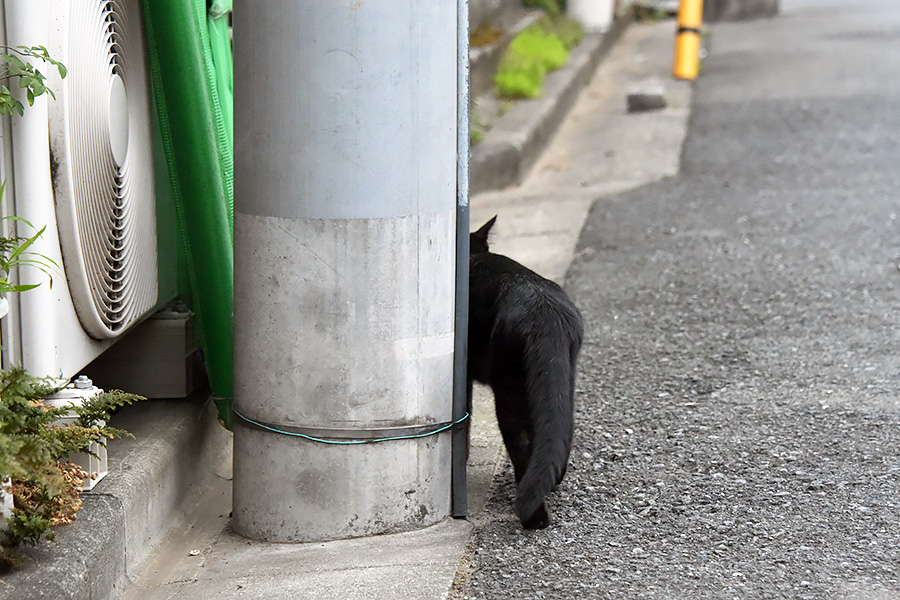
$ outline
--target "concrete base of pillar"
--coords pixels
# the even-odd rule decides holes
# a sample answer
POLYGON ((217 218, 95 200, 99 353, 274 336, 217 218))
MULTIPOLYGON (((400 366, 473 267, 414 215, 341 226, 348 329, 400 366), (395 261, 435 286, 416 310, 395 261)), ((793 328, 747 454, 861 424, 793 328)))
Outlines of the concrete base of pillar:
MULTIPOLYGON (((255 420, 295 428, 322 428, 352 431, 445 422, 451 420, 454 305, 455 213, 375 219, 288 219, 235 213, 235 411, 255 420)), ((243 536, 275 542, 317 541, 403 531, 432 524, 448 516, 450 508, 450 431, 419 439, 355 445, 331 445, 242 426, 235 416, 234 529, 243 536)))
POLYGON ((306 542, 365 536, 411 530, 434 524, 449 515, 450 489, 450 433, 443 433, 429 438, 350 446, 328 445, 255 430, 249 430, 237 425, 235 433, 234 511, 232 524, 236 532, 247 537, 273 542, 306 542))

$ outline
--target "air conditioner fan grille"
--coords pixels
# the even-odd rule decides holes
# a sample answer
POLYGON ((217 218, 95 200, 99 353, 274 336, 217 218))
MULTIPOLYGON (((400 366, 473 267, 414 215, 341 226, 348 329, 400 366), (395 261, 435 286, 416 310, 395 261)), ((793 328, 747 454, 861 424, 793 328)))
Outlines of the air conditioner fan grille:
POLYGON ((140 4, 137 0, 112 0, 103 2, 70 2, 68 18, 62 20, 58 33, 69 75, 59 83, 62 92, 51 106, 51 147, 58 165, 54 184, 65 270, 78 316, 87 332, 97 338, 113 338, 153 308, 157 299, 157 259, 149 89, 140 4))

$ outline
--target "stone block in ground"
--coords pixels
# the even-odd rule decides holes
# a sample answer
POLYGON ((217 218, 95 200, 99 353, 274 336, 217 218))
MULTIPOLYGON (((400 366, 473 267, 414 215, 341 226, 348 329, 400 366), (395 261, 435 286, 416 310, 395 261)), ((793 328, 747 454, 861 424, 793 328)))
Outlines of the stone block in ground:
POLYGON ((627 93, 626 102, 627 108, 629 113, 639 112, 643 112, 663 109, 667 107, 666 89, 662 82, 657 80, 645 80, 629 86, 627 93))

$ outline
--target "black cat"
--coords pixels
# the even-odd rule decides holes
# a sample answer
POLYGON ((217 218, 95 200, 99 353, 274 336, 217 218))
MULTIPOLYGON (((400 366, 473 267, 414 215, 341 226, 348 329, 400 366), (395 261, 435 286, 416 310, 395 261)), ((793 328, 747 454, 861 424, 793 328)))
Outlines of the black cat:
POLYGON ((473 379, 489 385, 493 389, 498 423, 515 472, 517 512, 524 528, 539 529, 550 525, 550 514, 545 504, 546 497, 561 481, 566 471, 573 433, 574 389, 576 362, 583 338, 583 324, 579 311, 560 287, 511 259, 489 251, 488 236, 496 216, 470 236, 470 274, 468 352, 468 400, 471 413, 473 379))

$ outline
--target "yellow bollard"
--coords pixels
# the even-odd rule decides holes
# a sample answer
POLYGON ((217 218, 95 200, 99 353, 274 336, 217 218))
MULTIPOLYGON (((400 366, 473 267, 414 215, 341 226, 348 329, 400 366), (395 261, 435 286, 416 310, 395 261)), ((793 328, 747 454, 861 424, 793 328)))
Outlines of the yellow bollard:
POLYGON ((700 29, 702 24, 703 0, 681 0, 677 16, 678 28, 676 38, 673 72, 673 76, 677 79, 695 80, 699 70, 699 57, 701 44, 700 35, 700 29))

